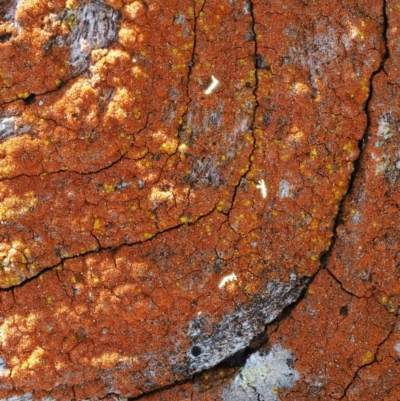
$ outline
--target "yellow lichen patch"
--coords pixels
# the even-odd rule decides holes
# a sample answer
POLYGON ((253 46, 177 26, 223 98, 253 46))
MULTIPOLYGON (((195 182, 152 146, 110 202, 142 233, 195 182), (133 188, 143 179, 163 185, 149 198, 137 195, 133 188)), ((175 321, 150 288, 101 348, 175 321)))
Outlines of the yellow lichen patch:
POLYGON ((41 347, 37 347, 24 362, 21 363, 19 367, 16 368, 13 372, 12 376, 15 377, 20 369, 22 370, 29 369, 33 369, 37 367, 39 365, 43 364, 43 359, 45 354, 45 350, 41 347))
POLYGON ((306 94, 310 92, 310 88, 309 86, 305 84, 300 82, 297 82, 292 85, 292 89, 295 94, 298 95, 306 94))
POLYGON ((134 107, 134 103, 132 98, 127 89, 122 87, 116 89, 113 97, 108 104, 105 114, 106 117, 114 119, 121 123, 129 117, 130 112, 134 107))
POLYGON ((14 317, 15 316, 5 317, 0 327, 0 343, 4 346, 6 346, 9 338, 13 338, 14 335, 18 330, 14 322, 14 317))
POLYGON ((94 222, 93 223, 93 229, 97 230, 100 229, 100 220, 99 218, 95 218, 94 222))
POLYGON ((33 208, 37 205, 38 201, 33 191, 31 191, 26 193, 21 196, 14 195, 12 194, 4 198, 0 205, 0 220, 11 220, 16 218, 29 212, 33 208))
POLYGON ((125 5, 122 10, 124 18, 125 20, 125 18, 132 21, 136 18, 143 12, 145 11, 142 2, 138 1, 134 1, 129 4, 125 5))
POLYGON ((291 142, 300 142, 304 137, 304 132, 300 130, 297 126, 293 126, 290 131, 292 133, 288 136, 288 140, 291 142))
POLYGON ((93 366, 99 367, 103 369, 110 369, 114 367, 118 362, 125 362, 125 363, 129 362, 129 358, 123 356, 116 352, 106 352, 101 355, 97 357, 93 357, 91 361, 93 366))
POLYGON ((362 364, 367 364, 373 361, 374 357, 374 354, 370 351, 368 350, 364 355, 362 359, 362 364))
POLYGON ((65 6, 68 9, 74 9, 78 7, 79 2, 76 0, 67 0, 65 6))
POLYGON ((20 92, 22 93, 18 93, 17 96, 18 99, 25 99, 31 94, 28 92, 20 92))
POLYGON ((127 49, 134 47, 137 43, 139 40, 139 42, 143 40, 143 36, 140 32, 140 29, 131 22, 123 22, 120 29, 118 33, 119 42, 127 49))
POLYGON ((173 198, 174 197, 173 192, 171 189, 167 190, 164 190, 157 187, 153 187, 153 188, 150 195, 150 200, 153 202, 163 202, 173 198))
POLYGON ((351 142, 347 142, 343 147, 343 149, 350 153, 352 153, 354 149, 353 147, 353 143, 351 142))
POLYGON ((105 192, 108 194, 115 192, 115 186, 111 184, 104 184, 103 187, 105 192))
POLYGON ((166 154, 171 155, 176 152, 177 146, 178 146, 178 142, 177 139, 171 139, 165 142, 160 146, 160 150, 163 152, 168 153, 166 154))

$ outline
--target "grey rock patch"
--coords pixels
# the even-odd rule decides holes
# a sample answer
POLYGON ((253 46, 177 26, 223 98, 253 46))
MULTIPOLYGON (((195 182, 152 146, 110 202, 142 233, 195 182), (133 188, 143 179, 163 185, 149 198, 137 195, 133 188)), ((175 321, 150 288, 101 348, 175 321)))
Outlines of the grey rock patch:
POLYGON ((78 8, 65 10, 60 16, 61 20, 69 25, 71 29, 70 34, 66 37, 57 37, 57 43, 62 46, 68 46, 70 49, 70 57, 69 64, 74 68, 75 72, 79 74, 88 68, 90 63, 90 54, 93 49, 100 48, 105 48, 109 46, 117 39, 118 27, 120 16, 119 12, 105 4, 103 0, 93 0, 89 2, 81 4, 78 8))
POLYGON ((0 20, 2 19, 5 21, 14 21, 15 19, 15 14, 18 4, 21 1, 15 0, 8 0, 4 1, 0 1, 0 20))
POLYGON ((18 125, 18 116, 0 116, 0 142, 16 136, 24 134, 31 131, 32 127, 29 125, 18 125))
POLYGON ((262 332, 267 324, 273 321, 282 311, 285 307, 296 301, 308 281, 307 279, 297 281, 294 277, 291 282, 284 284, 274 281, 265 284, 251 302, 238 306, 235 312, 226 315, 218 324, 209 324, 210 317, 204 316, 198 316, 190 322, 188 329, 188 335, 193 345, 187 352, 188 373, 192 374, 210 368, 249 345, 252 339, 262 332), (211 331, 205 327, 212 327, 211 331))
POLYGON ((0 117, 0 141, 8 138, 15 135, 16 134, 15 129, 15 118, 13 117, 0 117))

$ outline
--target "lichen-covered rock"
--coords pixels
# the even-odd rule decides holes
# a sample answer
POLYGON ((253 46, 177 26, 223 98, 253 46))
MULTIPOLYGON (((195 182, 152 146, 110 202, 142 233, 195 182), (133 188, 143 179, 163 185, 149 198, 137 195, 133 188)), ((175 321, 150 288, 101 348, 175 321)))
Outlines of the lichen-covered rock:
MULTIPOLYGON (((344 201, 336 223, 334 245, 324 259, 324 268, 319 271, 300 302, 284 316, 267 328, 268 343, 263 349, 267 352, 277 346, 291 350, 292 367, 301 377, 290 387, 276 387, 276 396, 281 400, 320 400, 331 399, 354 400, 397 400, 399 396, 400 349, 399 314, 399 183, 400 169, 399 138, 397 124, 399 117, 398 69, 399 57, 397 32, 400 21, 400 9, 392 0, 381 4, 384 21, 382 34, 386 49, 382 56, 380 66, 374 73, 370 88, 371 94, 366 104, 367 128, 361 143, 361 151, 347 196, 344 201)), ((246 375, 246 365, 240 371, 221 380, 211 374, 206 386, 202 386, 204 378, 196 378, 193 385, 184 384, 180 390, 190 394, 190 400, 223 400, 228 391, 231 398, 252 399, 249 395, 243 396, 243 387, 236 386, 246 375)), ((178 394, 178 387, 147 398, 152 401, 173 399, 173 390, 178 394)), ((274 395, 265 396, 259 393, 260 399, 274 399, 274 395)), ((256 391, 257 386, 252 386, 249 391, 256 391)), ((264 369, 269 365, 265 362, 264 369)))
MULTIPOLYGON (((338 1, 218 1, 188 0, 160 1, 74 0, 49 2, 16 0, 0 2, 0 344, 0 398, 67 399, 134 397, 187 378, 222 361, 241 350, 300 295, 320 267, 320 257, 329 250, 339 205, 349 187, 354 162, 359 155, 358 143, 372 119, 371 81, 375 86, 387 51, 384 33, 387 22, 381 3, 367 0, 356 5, 338 1)), ((304 299, 295 309, 300 321, 286 321, 270 335, 270 347, 258 357, 252 354, 238 377, 213 393, 217 398, 237 400, 250 382, 255 399, 276 397, 282 391, 290 397, 290 385, 307 394, 308 365, 300 366, 302 349, 315 339, 309 325, 307 304, 315 301, 316 327, 324 326, 314 349, 324 349, 326 335, 333 336, 325 308, 336 317, 337 303, 330 304, 329 287, 335 287, 331 297, 344 297, 357 311, 384 310, 376 299, 351 300, 327 273, 319 273, 304 299), (278 359, 281 369, 270 377, 267 371, 278 359), (317 299, 310 296, 312 288, 319 288, 317 299)), ((395 150, 391 133, 396 120, 392 110, 377 114, 379 135, 388 147, 379 158, 386 161, 395 150)), ((386 335, 393 317, 384 315, 366 347, 348 348, 343 357, 351 360, 354 350, 373 353, 386 335)), ((346 380, 366 363, 361 355, 345 372, 346 380)), ((364 323, 370 328, 368 316, 351 317, 343 327, 364 323)), ((389 161, 390 185, 395 185, 397 164, 389 161)), ((348 346, 344 334, 331 347, 348 346)), ((345 394, 329 387, 324 394, 345 394)), ((326 374, 326 381, 338 372, 334 369, 326 374)))

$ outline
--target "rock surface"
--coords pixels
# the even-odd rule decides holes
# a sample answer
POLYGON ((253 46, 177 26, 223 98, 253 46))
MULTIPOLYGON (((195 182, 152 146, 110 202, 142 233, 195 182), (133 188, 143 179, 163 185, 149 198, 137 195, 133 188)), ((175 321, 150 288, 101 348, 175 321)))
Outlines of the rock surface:
POLYGON ((398 314, 400 300, 399 183, 400 173, 398 39, 400 8, 393 0, 351 2, 335 0, 305 1, 175 0, 170 2, 102 0, 77 1, 8 0, 0 2, 0 325, 0 399, 25 400, 119 399, 139 397, 144 400, 225 400, 398 399, 400 346, 398 314))

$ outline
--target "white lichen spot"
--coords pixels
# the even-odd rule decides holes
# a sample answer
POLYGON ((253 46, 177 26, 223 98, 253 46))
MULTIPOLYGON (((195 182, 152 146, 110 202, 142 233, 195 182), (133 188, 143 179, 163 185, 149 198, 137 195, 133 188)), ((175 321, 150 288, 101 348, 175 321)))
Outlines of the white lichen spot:
POLYGON ((288 183, 289 182, 285 180, 281 180, 279 186, 279 193, 278 195, 280 199, 286 198, 291 196, 290 192, 293 187, 293 186, 288 183))
POLYGON ((359 223, 361 220, 361 215, 359 211, 356 211, 353 216, 352 219, 354 223, 359 223))
POLYGON ((237 275, 235 273, 231 273, 223 278, 220 282, 218 286, 220 289, 224 287, 225 287, 226 284, 230 282, 238 280, 237 279, 237 275))
POLYGON ((205 91, 204 93, 207 95, 211 94, 216 88, 219 84, 219 80, 212 75, 211 77, 212 81, 211 83, 205 91))
POLYGON ((165 189, 161 187, 153 187, 151 191, 150 198, 151 201, 155 203, 160 203, 165 202, 174 198, 174 194, 172 189, 170 188, 165 188, 165 189))
POLYGON ((264 199, 267 197, 267 188, 264 179, 261 179, 255 187, 261 191, 261 194, 264 199))
POLYGON ((400 358, 400 343, 396 343, 398 344, 395 344, 394 348, 400 358))
POLYGON ((297 95, 307 94, 307 93, 311 92, 311 90, 309 86, 301 82, 297 82, 292 85, 293 90, 293 93, 297 95))
POLYGON ((350 25, 350 33, 349 31, 350 36, 352 39, 356 39, 359 35, 360 37, 360 30, 355 26, 351 24, 350 25))
POLYGON ((265 354, 257 352, 250 356, 245 365, 230 385, 222 390, 222 401, 278 401, 279 388, 291 388, 300 377, 299 373, 293 368, 293 356, 291 351, 282 348, 279 344, 275 344, 271 351, 265 354))
POLYGON ((391 138, 392 134, 390 131, 390 122, 391 114, 389 113, 385 113, 387 114, 382 115, 379 120, 378 123, 378 133, 377 131, 378 136, 380 136, 384 138, 384 140, 387 140, 391 138))

